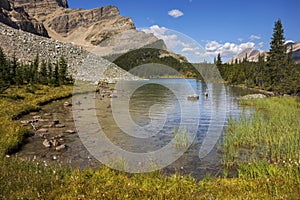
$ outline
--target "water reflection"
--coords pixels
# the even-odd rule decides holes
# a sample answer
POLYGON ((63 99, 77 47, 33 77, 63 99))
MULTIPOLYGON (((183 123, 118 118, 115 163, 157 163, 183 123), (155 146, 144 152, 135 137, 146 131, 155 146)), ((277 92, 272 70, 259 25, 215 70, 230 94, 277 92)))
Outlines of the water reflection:
MULTIPOLYGON (((115 111, 122 117, 122 114, 126 108, 132 121, 139 126, 129 126, 135 135, 141 133, 137 128, 143 128, 150 124, 155 122, 159 123, 160 127, 152 127, 158 130, 150 137, 145 138, 141 137, 136 137, 126 134, 115 121, 112 110, 109 106, 109 102, 97 99, 95 109, 101 128, 111 142, 126 151, 137 153, 145 153, 154 152, 167 146, 174 138, 174 127, 178 127, 180 123, 192 133, 196 135, 193 143, 181 157, 163 170, 167 173, 172 173, 176 171, 185 174, 190 174, 199 180, 209 173, 212 177, 220 174, 222 167, 220 163, 221 153, 218 149, 215 140, 221 141, 217 133, 221 130, 224 135, 229 117, 238 117, 242 111, 250 113, 253 111, 242 109, 238 104, 236 98, 252 92, 239 88, 235 88, 213 83, 204 84, 193 79, 184 80, 182 79, 158 79, 154 80, 144 81, 145 85, 136 89, 132 94, 125 90, 119 89, 117 93, 118 98, 114 99, 120 101, 127 101, 129 107, 114 107, 115 111), (199 95, 199 101, 188 101, 186 95, 195 93, 199 95), (192 91, 181 87, 186 80, 192 87, 192 91), (204 93, 207 88, 210 95, 205 98, 204 93), (177 89, 177 95, 168 87, 177 89), (205 156, 199 158, 199 151, 205 156), (182 116, 187 116, 188 120, 185 121, 182 116), (219 114, 225 112, 225 117, 219 114), (196 124, 196 129, 188 129, 195 126, 196 124), (210 152, 205 152, 208 148, 210 152), (161 85, 167 85, 167 87, 161 85)), ((73 166, 83 168, 101 164, 95 160, 81 143, 81 141, 76 134, 64 136, 69 148, 63 152, 57 152, 45 149, 40 138, 36 137, 31 138, 29 143, 24 146, 22 150, 17 154, 21 157, 37 157, 54 162, 64 162, 73 166), (54 155, 59 159, 53 160, 54 155)), ((53 113, 48 117, 50 121, 56 117, 69 128, 66 129, 74 129, 73 122, 68 121, 72 116, 71 110, 64 108, 63 103, 67 100, 62 100, 46 105, 39 114, 45 118, 47 113, 53 113)), ((63 134, 65 130, 55 129, 49 129, 50 135, 63 134)), ((135 85, 135 83, 129 82, 123 83, 124 88, 128 88, 129 84, 135 85)), ((112 149, 107 149, 104 154, 114 154, 112 149)), ((85 115, 81 115, 86 121, 90 121, 85 115)), ((161 160, 172 159, 170 158, 160 157, 161 160)), ((25 116, 24 119, 29 119, 33 116, 25 116)), ((93 130, 96 136, 98 130, 93 130)), ((175 157, 176 153, 175 148, 173 157, 175 157)), ((91 139, 90 143, 95 143, 91 139)), ((90 125, 91 124, 87 124, 87 129, 90 125)), ((90 103, 88 106, 93 107, 90 103)), ((124 122, 123 126, 127 126, 124 122)))

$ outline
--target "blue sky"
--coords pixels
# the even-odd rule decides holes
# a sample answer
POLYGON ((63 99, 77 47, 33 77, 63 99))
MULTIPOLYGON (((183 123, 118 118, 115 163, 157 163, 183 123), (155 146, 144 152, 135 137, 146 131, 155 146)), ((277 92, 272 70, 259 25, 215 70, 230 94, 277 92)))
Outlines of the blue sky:
MULTIPOLYGON (((165 28, 177 31, 186 35, 198 42, 210 56, 214 56, 219 52, 223 55, 224 59, 229 58, 234 55, 249 47, 265 50, 269 49, 269 45, 271 38, 275 21, 279 18, 282 20, 285 32, 286 40, 300 41, 300 22, 299 18, 300 0, 251 0, 251 1, 237 0, 142 0, 68 0, 70 8, 81 8, 88 9, 110 5, 118 6, 121 15, 131 17, 138 29, 147 28, 152 31, 161 33, 160 30, 165 28)), ((200 48, 188 48, 184 50, 196 51, 200 48)))

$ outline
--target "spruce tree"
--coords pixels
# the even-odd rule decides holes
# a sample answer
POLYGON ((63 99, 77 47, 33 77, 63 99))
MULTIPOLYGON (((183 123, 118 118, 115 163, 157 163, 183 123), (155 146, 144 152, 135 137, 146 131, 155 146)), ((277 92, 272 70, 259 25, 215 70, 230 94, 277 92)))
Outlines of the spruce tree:
POLYGON ((9 87, 10 79, 9 81, 10 75, 10 73, 8 63, 6 59, 6 57, 1 47, 0 48, 0 93, 2 93, 9 87))
POLYGON ((58 86, 60 85, 59 72, 59 64, 60 63, 56 62, 53 74, 53 85, 57 87, 58 86))
POLYGON ((41 67, 39 73, 39 82, 42 84, 46 84, 48 83, 48 79, 47 75, 48 77, 47 68, 47 63, 43 60, 42 59, 41 67))
POLYGON ((278 89, 277 87, 281 80, 282 80, 287 58, 286 57, 286 47, 284 44, 285 39, 284 34, 284 30, 280 19, 277 19, 279 20, 275 22, 275 25, 273 31, 272 40, 270 43, 270 50, 267 58, 268 74, 269 78, 268 82, 274 91, 278 89))
POLYGON ((48 59, 47 66, 48 69, 47 70, 48 75, 47 73, 48 79, 48 84, 52 82, 53 78, 53 72, 52 65, 50 59, 48 59))
POLYGON ((17 75, 17 70, 18 66, 17 59, 15 55, 16 54, 14 54, 10 64, 10 69, 11 67, 10 74, 10 84, 13 85, 16 83, 17 75))
POLYGON ((65 56, 61 56, 59 60, 59 80, 60 84, 66 84, 67 82, 67 62, 65 58, 63 57, 65 56))
POLYGON ((222 61, 220 53, 218 53, 216 62, 216 66, 221 66, 222 65, 222 61))
POLYGON ((15 82, 16 80, 16 85, 17 85, 19 86, 24 84, 24 75, 25 77, 24 73, 25 75, 24 65, 22 64, 18 64, 18 67, 16 71, 16 77, 15 82))
POLYGON ((37 83, 38 81, 38 77, 39 61, 39 54, 36 54, 36 56, 32 65, 31 71, 32 75, 32 83, 37 83))

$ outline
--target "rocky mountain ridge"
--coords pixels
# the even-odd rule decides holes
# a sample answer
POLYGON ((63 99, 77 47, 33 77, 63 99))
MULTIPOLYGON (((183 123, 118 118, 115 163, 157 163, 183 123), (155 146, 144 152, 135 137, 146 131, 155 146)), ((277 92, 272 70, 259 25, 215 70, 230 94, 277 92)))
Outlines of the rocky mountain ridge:
MULTIPOLYGON (((109 6, 89 10, 79 9, 69 9, 67 0, 2 0, 0 4, 0 23, 1 30, 0 37, 0 46, 4 47, 6 52, 10 57, 14 54, 24 62, 31 61, 37 54, 45 60, 49 59, 54 62, 60 55, 65 55, 70 65, 70 70, 75 75, 79 68, 78 67, 87 57, 90 52, 99 56, 114 58, 130 51, 142 48, 154 48, 163 50, 160 56, 161 58, 170 56, 181 62, 188 62, 184 57, 167 50, 165 43, 152 34, 136 30, 135 26, 131 18, 121 16, 117 7, 109 6), (14 30, 4 25, 5 24, 16 29, 14 30), (33 35, 25 32, 36 34, 33 35), (35 35, 44 36, 39 37, 35 35)), ((98 57, 94 63, 98 65, 102 63, 104 66, 108 63, 98 57)), ((113 74, 118 74, 118 69, 113 74)), ((84 72, 80 67, 79 71, 84 72)), ((88 77, 83 75, 84 79, 88 77)))
MULTIPOLYGON (((226 63, 233 63, 237 61, 240 62, 244 60, 247 56, 247 60, 251 62, 258 62, 259 55, 266 57, 269 51, 257 50, 250 48, 248 48, 243 51, 235 56, 226 63)), ((293 59, 296 63, 300 63, 300 42, 290 42, 286 44, 287 50, 287 52, 290 52, 291 46, 293 49, 293 59)))
POLYGON ((131 18, 121 16, 117 7, 109 6, 89 10, 79 9, 70 9, 67 0, 1 0, 0 9, 0 21, 12 27, 43 36, 52 38, 64 42, 72 43, 90 50, 107 38, 128 30, 135 30, 135 26, 131 18))

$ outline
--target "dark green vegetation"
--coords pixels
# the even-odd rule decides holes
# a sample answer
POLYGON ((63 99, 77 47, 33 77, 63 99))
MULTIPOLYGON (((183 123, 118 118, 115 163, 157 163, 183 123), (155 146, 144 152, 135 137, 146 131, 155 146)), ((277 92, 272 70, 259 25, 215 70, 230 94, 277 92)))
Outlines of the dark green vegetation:
POLYGON ((151 48, 143 48, 131 51, 119 57, 116 55, 112 61, 117 65, 127 71, 133 70, 130 73, 143 77, 150 78, 154 78, 166 76, 178 76, 180 75, 189 78, 196 78, 202 80, 200 73, 196 70, 192 64, 188 62, 185 58, 181 57, 182 58, 177 59, 170 55, 167 51, 159 49, 151 48), (142 70, 137 69, 131 70, 134 68, 142 65, 146 65, 148 64, 152 64, 142 70), (157 66, 153 65, 153 63, 158 64, 157 66), (168 67, 173 69, 168 69, 168 67))
POLYGON ((243 61, 230 64, 222 64, 220 55, 219 54, 216 63, 222 76, 224 80, 231 84, 241 84, 245 85, 249 87, 257 87, 265 90, 272 91, 278 94, 300 94, 300 64, 295 64, 292 59, 292 51, 288 52, 284 43, 284 32, 281 21, 279 19, 275 24, 273 32, 272 40, 270 44, 271 48, 266 58, 260 55, 258 62, 252 62, 248 61, 247 56, 243 61))
POLYGON ((38 55, 36 57, 30 64, 19 63, 14 55, 12 59, 8 59, 4 53, 1 47, 0 48, 0 93, 2 93, 10 86, 21 86, 27 84, 36 84, 51 85, 56 86, 68 84, 73 82, 72 77, 68 75, 67 70, 67 62, 65 58, 61 56, 54 66, 50 61, 47 62, 43 59, 40 63, 40 59, 38 55))

